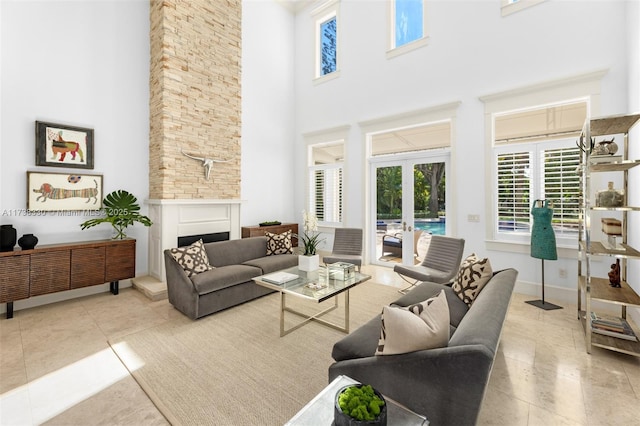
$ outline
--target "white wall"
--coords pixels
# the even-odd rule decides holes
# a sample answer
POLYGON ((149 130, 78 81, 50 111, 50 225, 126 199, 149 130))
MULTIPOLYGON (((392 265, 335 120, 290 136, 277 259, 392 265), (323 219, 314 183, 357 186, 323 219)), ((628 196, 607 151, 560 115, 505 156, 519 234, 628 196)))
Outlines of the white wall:
POLYGON ((294 67, 294 19, 292 13, 281 4, 270 0, 243 0, 242 31, 242 129, 241 150, 242 154, 241 211, 241 225, 255 225, 263 221, 300 222, 301 216, 294 207, 294 167, 295 159, 292 147, 294 138, 294 67))
MULTIPOLYGON (((485 204, 491 200, 487 191, 492 185, 485 181, 485 150, 483 105, 478 98, 485 95, 608 68, 602 84, 601 114, 627 113, 627 26, 635 21, 627 21, 625 2, 592 1, 588 2, 549 1, 506 17, 500 17, 500 1, 445 1, 427 2, 429 46, 386 60, 388 8, 387 2, 341 0, 339 20, 340 78, 313 85, 313 23, 309 8, 298 14, 296 21, 296 134, 297 176, 304 176, 304 155, 302 134, 343 125, 351 125, 345 169, 348 204, 347 226, 363 226, 366 216, 364 142, 360 122, 461 100, 457 116, 456 140, 451 160, 455 175, 455 211, 447 210, 457 224, 456 235, 466 238, 466 251, 490 256, 494 269, 514 267, 520 271, 519 281, 537 283, 541 282, 540 261, 525 254, 491 251, 486 248, 485 221, 485 204), (467 222, 467 214, 480 214, 480 223, 467 222)), ((546 285, 574 290, 577 270, 576 257, 546 263, 546 285), (559 277, 559 268, 567 269, 567 279, 559 277)), ((302 208, 305 196, 304 179, 296 180, 296 205, 302 208)))
MULTIPOLYGON (((144 0, 126 1, 54 1, 0 2, 1 16, 1 68, 0 215, 0 224, 13 224, 19 235, 33 232, 39 239, 39 244, 111 238, 111 227, 107 224, 85 231, 80 230, 80 223, 89 218, 84 216, 62 217, 52 213, 42 217, 26 217, 26 172, 34 170, 53 172, 72 171, 104 175, 104 194, 117 189, 124 189, 136 195, 146 214, 144 200, 148 197, 149 71, 149 2, 144 0), (93 170, 35 166, 35 120, 94 128, 95 161, 93 170)), ((139 275, 147 272, 147 229, 139 224, 128 230, 128 235, 137 239, 136 271, 139 275)))

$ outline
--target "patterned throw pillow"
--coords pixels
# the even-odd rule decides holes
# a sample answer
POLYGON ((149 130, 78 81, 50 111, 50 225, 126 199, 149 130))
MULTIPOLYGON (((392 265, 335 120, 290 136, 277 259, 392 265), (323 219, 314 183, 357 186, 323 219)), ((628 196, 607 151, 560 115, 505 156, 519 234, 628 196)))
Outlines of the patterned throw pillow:
POLYGON ((293 231, 289 230, 281 234, 276 234, 268 232, 265 232, 265 236, 267 237, 267 256, 283 254, 293 254, 292 239, 291 239, 293 231))
POLYGON ((215 268, 209 264, 209 260, 202 240, 201 239, 188 246, 176 248, 172 248, 170 251, 172 256, 185 271, 188 277, 190 277, 215 268))
POLYGON ((381 335, 375 355, 391 355, 447 346, 449 339, 449 324, 450 320, 449 309, 444 289, 439 294, 422 302, 406 307, 387 306, 383 307, 381 335))
POLYGON ((464 260, 452 284, 452 288, 459 298, 470 307, 482 289, 490 279, 493 273, 491 265, 488 258, 480 259, 474 252, 464 260))

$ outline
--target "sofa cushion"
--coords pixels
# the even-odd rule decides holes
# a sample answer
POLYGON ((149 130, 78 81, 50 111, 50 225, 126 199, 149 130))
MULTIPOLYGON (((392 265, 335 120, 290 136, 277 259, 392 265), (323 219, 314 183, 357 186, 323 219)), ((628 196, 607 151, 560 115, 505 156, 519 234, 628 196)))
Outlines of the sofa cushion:
POLYGON ((213 267, 209 264, 209 260, 202 241, 201 239, 188 246, 169 249, 172 256, 185 272, 187 276, 191 278, 200 273, 213 269, 213 267))
POLYGON ((451 287, 442 284, 429 282, 423 282, 407 293, 392 303, 392 305, 403 306, 408 306, 428 299, 436 295, 442 290, 444 290, 448 303, 450 316, 450 325, 457 328, 460 322, 470 308, 453 292, 451 287))
POLYGON ((199 295, 205 294, 249 281, 253 278, 262 274, 262 270, 256 267, 245 265, 229 265, 227 266, 219 267, 199 274, 192 277, 192 281, 199 295))
POLYGON ((474 252, 464 260, 452 284, 452 288, 459 298, 469 306, 471 306, 475 299, 483 288, 491 278, 493 274, 490 262, 488 258, 481 259, 474 252))
POLYGON ((266 254, 267 256, 283 254, 293 254, 292 239, 291 241, 292 233, 290 229, 285 232, 280 234, 276 234, 268 232, 264 232, 267 239, 266 254))
POLYGON ((411 305, 407 307, 387 306, 383 308, 381 324, 381 333, 376 355, 393 355, 447 346, 449 338, 449 311, 445 293, 442 289, 439 294, 422 302, 411 305))
POLYGON ((205 243, 205 247, 211 265, 217 267, 231 265, 237 265, 249 260, 266 256, 266 243, 267 239, 264 235, 258 237, 254 237, 215 242, 209 243, 205 243))
POLYGON ((289 254, 282 254, 280 255, 266 256, 246 261, 242 264, 256 267, 261 269, 263 274, 265 274, 297 266, 298 262, 298 258, 297 255, 289 254))

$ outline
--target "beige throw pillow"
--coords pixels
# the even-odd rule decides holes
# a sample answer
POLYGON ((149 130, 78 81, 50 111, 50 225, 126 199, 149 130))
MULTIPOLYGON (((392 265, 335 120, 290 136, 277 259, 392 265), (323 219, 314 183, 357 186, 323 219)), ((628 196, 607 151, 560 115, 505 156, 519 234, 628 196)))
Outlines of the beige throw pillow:
POLYGON ((170 251, 171 255, 184 270, 188 277, 191 277, 199 273, 214 269, 214 267, 209 264, 209 260, 202 240, 201 239, 188 246, 176 248, 172 248, 170 251))
POLYGON ((293 254, 292 239, 292 234, 291 229, 281 234, 276 234, 268 232, 268 231, 264 233, 267 238, 267 256, 283 254, 293 254))
POLYGON ((471 306, 473 302, 483 288, 491 278, 493 274, 492 268, 488 258, 480 259, 474 252, 464 260, 452 284, 452 288, 459 298, 469 306, 471 306))
POLYGON ((375 355, 391 355, 447 346, 449 339, 449 309, 444 289, 438 295, 419 303, 406 307, 385 306, 383 309, 381 335, 375 355))

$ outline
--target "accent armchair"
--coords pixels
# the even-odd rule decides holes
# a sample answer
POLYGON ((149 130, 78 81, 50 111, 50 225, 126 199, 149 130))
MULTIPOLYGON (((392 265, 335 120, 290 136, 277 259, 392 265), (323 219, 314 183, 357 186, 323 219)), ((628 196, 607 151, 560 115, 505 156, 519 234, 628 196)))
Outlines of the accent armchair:
POLYGON ((408 266, 399 264, 394 266, 394 272, 398 273, 401 277, 411 285, 399 291, 405 293, 421 281, 426 281, 444 284, 449 283, 454 277, 459 269, 462 258, 465 243, 465 239, 436 235, 432 235, 431 240, 424 259, 419 265, 412 265, 408 266))
POLYGON ((346 262, 356 265, 358 271, 360 271, 362 263, 363 230, 359 228, 336 228, 335 230, 333 247, 331 254, 323 257, 323 263, 328 264, 339 262, 346 262))

